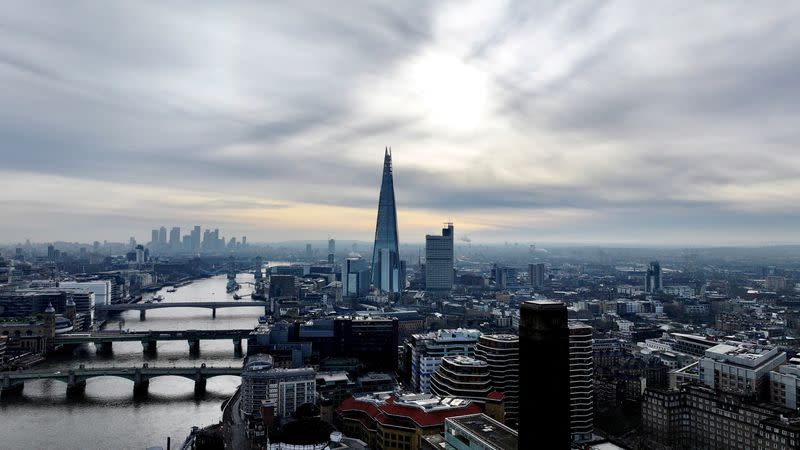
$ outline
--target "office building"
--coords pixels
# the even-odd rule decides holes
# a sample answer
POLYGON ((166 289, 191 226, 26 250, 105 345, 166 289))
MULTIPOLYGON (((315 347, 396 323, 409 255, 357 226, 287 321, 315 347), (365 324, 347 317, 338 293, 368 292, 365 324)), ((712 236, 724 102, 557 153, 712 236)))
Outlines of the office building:
POLYGON ((519 337, 511 334, 496 334, 492 335, 484 334, 479 337, 475 352, 475 357, 486 362, 489 370, 492 389, 502 393, 506 419, 506 423, 516 427, 519 411, 519 387, 520 383, 519 368, 519 337))
POLYGON ((752 344, 733 342, 726 342, 707 349, 699 362, 699 380, 704 384, 712 388, 729 392, 752 393, 759 395, 767 395, 771 371, 786 362, 786 354, 775 347, 761 346, 752 344))
POLYGON ((464 399, 444 398, 429 394, 412 394, 398 395, 391 393, 376 393, 354 396, 345 400, 336 410, 335 423, 340 430, 349 437, 354 437, 366 442, 371 450, 419 450, 424 437, 443 433, 446 418, 477 414, 482 411, 477 404, 464 399))
POLYGON ((474 414, 449 418, 445 419, 445 430, 444 435, 446 444, 443 448, 449 450, 519 450, 519 445, 517 432, 484 414, 474 414))
POLYGON ((296 285, 296 277, 293 275, 271 275, 269 278, 269 295, 270 299, 285 298, 296 298, 298 293, 296 285))
POLYGON ((522 303, 520 310, 520 381, 520 408, 519 413, 520 435, 520 447, 526 449, 532 448, 569 449, 571 444, 570 425, 570 385, 569 332, 566 306, 562 303, 550 301, 527 301, 522 303))
POLYGON ((644 448, 685 450, 696 449, 750 449, 793 450, 800 448, 800 419, 797 415, 797 410, 762 402, 753 394, 723 392, 700 384, 686 384, 674 390, 647 389, 644 394, 641 413, 641 423, 644 448))
POLYGON ((179 249, 181 245, 181 231, 180 227, 174 227, 170 230, 169 239, 169 245, 174 249, 179 249))
POLYGON ((158 243, 161 247, 166 246, 167 242, 167 231, 166 227, 162 226, 158 231, 158 243))
POLYGON ((356 358, 363 363, 366 371, 395 371, 397 367, 398 355, 398 319, 386 317, 357 317, 339 317, 334 322, 334 335, 339 348, 335 351, 337 356, 351 357, 356 358))
POLYGON ((770 385, 770 402, 795 410, 797 410, 800 403, 800 359, 796 358, 792 358, 789 362, 774 369, 769 373, 770 385))
POLYGON ((431 392, 442 397, 454 397, 480 401, 485 401, 492 390, 489 369, 486 362, 468 356, 458 355, 456 356, 446 356, 442 357, 440 365, 431 377, 430 382, 431 392))
POLYGON ((425 287, 426 291, 434 292, 438 291, 448 292, 453 288, 454 266, 454 228, 452 223, 447 223, 445 228, 443 228, 441 236, 433 235, 426 235, 425 259, 425 287))
POLYGON ((335 239, 331 238, 328 241, 328 263, 330 264, 334 264, 335 258, 335 239))
POLYGON ((661 271, 660 262, 654 261, 649 264, 646 274, 646 280, 645 291, 650 294, 662 291, 662 275, 661 271))
POLYGON ((154 228, 151 232, 151 240, 150 245, 153 246, 157 245, 159 241, 159 230, 154 228))
POLYGON ((192 230, 190 235, 191 249, 195 252, 200 250, 201 242, 201 228, 199 225, 195 225, 192 230))
POLYGON ((272 409, 274 415, 287 418, 303 403, 315 403, 316 375, 314 370, 310 368, 300 368, 286 369, 273 367, 273 361, 271 355, 261 354, 257 354, 247 357, 244 369, 241 376, 241 401, 240 408, 243 414, 252 417, 260 417, 262 406, 272 409))
POLYGON ((528 272, 529 282, 533 288, 541 288, 544 286, 545 278, 545 263, 532 263, 528 265, 528 272))
POLYGON ((458 355, 473 356, 475 347, 481 334, 477 329, 444 329, 439 331, 420 334, 413 334, 406 344, 405 352, 409 356, 406 371, 410 378, 410 384, 416 392, 430 393, 430 378, 440 365, 443 356, 458 355))
POLYGON ((594 384, 594 375, 592 337, 593 331, 592 327, 578 322, 569 322, 569 353, 570 375, 570 429, 573 441, 584 442, 592 439, 593 430, 594 384))
POLYGON ((347 258, 344 262, 342 270, 342 279, 343 295, 347 297, 361 297, 366 296, 369 290, 370 276, 369 265, 367 261, 360 257, 358 258, 347 258))
POLYGON ((107 279, 103 280, 79 281, 65 281, 59 282, 58 286, 62 288, 67 288, 84 289, 94 293, 94 305, 107 305, 111 303, 112 292, 112 281, 107 279))
POLYGON ((376 223, 376 227, 371 268, 371 283, 374 288, 383 292, 400 293, 405 286, 405 279, 400 262, 395 197, 393 183, 392 162, 390 150, 387 148, 385 152, 384 163, 376 223))

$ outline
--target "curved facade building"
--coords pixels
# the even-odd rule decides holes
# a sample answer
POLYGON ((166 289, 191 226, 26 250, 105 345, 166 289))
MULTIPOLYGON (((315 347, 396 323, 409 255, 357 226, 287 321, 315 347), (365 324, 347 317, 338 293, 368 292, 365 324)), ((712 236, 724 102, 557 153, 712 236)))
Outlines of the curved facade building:
POLYGON ((519 337, 511 334, 495 334, 493 335, 481 335, 475 350, 475 357, 487 363, 490 375, 492 389, 501 392, 504 396, 503 401, 507 423, 516 427, 519 410, 519 337))
POLYGON ((593 381, 594 371, 593 364, 592 327, 580 323, 569 322, 569 355, 570 377, 570 433, 573 441, 583 441, 591 439, 593 430, 593 406, 594 398, 593 381))
POLYGON ((456 356, 444 356, 437 370, 431 378, 431 391, 437 395, 444 397, 454 397, 473 400, 485 400, 492 390, 489 369, 486 362, 467 356, 460 355, 456 356))

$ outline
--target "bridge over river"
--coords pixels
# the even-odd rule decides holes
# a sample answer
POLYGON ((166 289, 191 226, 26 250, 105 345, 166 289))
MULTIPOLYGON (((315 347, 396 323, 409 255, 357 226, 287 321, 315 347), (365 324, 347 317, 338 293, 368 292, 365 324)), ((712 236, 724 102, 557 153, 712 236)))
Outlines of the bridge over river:
POLYGON ((125 332, 66 333, 55 336, 54 341, 55 346, 74 345, 94 343, 98 353, 111 354, 113 342, 126 342, 137 341, 141 342, 145 353, 152 354, 156 352, 157 341, 163 341, 186 340, 189 344, 190 354, 199 354, 200 340, 209 340, 232 339, 236 356, 242 356, 242 340, 248 337, 253 329, 226 329, 222 330, 184 330, 125 332))
POLYGON ((50 379, 61 381, 67 383, 67 392, 68 396, 82 395, 85 390, 86 380, 91 378, 111 376, 124 378, 133 381, 134 395, 146 395, 150 379, 162 376, 177 376, 187 378, 195 381, 195 393, 201 394, 205 391, 207 378, 226 375, 241 376, 242 367, 213 367, 203 364, 198 367, 152 366, 145 364, 141 367, 82 367, 62 371, 44 370, 28 370, 0 372, 0 393, 4 395, 21 393, 24 387, 24 383, 29 380, 50 379))
POLYGON ((108 312, 118 312, 132 310, 136 310, 140 311, 140 320, 144 321, 146 318, 146 311, 154 309, 175 308, 204 308, 212 310, 212 317, 216 319, 216 310, 224 308, 261 307, 266 311, 269 305, 268 303, 261 301, 194 301, 190 302, 164 302, 142 303, 95 305, 95 312, 99 313, 108 312))

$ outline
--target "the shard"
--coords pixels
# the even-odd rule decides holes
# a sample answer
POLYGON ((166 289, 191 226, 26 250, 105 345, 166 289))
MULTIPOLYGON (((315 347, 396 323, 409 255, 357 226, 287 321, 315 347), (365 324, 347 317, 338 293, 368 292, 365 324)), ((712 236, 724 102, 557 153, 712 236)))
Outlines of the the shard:
POLYGON ((404 286, 404 276, 399 256, 399 252, 396 208, 393 181, 391 153, 390 148, 386 148, 378 208, 372 263, 371 282, 374 288, 384 292, 400 292, 404 286))

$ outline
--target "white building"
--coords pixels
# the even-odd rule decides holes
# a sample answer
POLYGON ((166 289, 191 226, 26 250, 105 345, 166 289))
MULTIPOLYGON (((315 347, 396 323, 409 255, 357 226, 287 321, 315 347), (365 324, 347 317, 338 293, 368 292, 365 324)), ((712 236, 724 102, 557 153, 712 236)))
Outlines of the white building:
POLYGON ((63 281, 59 283, 59 287, 66 288, 75 288, 84 289, 94 293, 94 305, 106 305, 110 304, 111 298, 111 280, 93 280, 91 281, 84 281, 80 282, 74 281, 63 281))
POLYGON ((275 416, 288 417, 303 403, 314 403, 315 399, 316 377, 315 371, 310 368, 300 368, 290 369, 274 368, 271 356, 264 354, 249 356, 242 373, 240 410, 247 416, 260 417, 260 408, 264 406, 273 407, 275 416))
POLYGON ((759 346, 752 344, 733 342, 728 342, 708 348, 699 363, 699 380, 710 387, 723 390, 737 392, 759 392, 769 381, 769 372, 786 362, 786 354, 778 351, 776 347, 759 346))
POLYGON ((442 356, 459 355, 473 356, 474 350, 480 336, 481 332, 475 329, 445 329, 434 332, 419 334, 413 334, 407 345, 406 351, 411 351, 411 381, 415 392, 430 393, 430 378, 440 365, 442 356))
POLYGON ((800 359, 796 358, 792 358, 789 363, 781 366, 769 373, 770 381, 770 400, 774 403, 793 409, 797 409, 800 404, 798 397, 800 390, 800 359))

